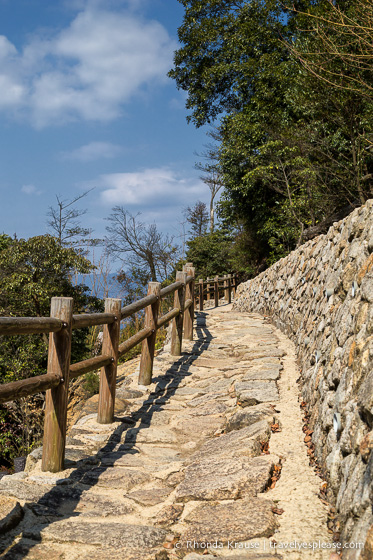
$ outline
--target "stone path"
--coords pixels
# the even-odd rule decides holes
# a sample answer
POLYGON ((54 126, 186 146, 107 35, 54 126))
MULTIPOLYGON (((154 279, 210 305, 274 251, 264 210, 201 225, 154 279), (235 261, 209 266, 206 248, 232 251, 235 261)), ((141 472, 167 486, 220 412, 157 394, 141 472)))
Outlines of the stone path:
POLYGON ((89 401, 67 439, 66 470, 56 475, 40 472, 40 449, 28 457, 28 472, 4 477, 0 482, 0 510, 1 558, 7 560, 154 560, 230 558, 251 560, 298 559, 329 559, 330 550, 288 550, 293 543, 331 542, 326 528, 327 508, 317 497, 322 482, 309 467, 303 437, 296 379, 298 375, 291 344, 259 315, 235 312, 227 305, 198 314, 195 341, 185 344, 182 358, 174 360, 165 349, 155 359, 153 383, 150 387, 137 386, 137 371, 122 378, 117 393, 116 423, 107 426, 97 424, 94 410, 98 398, 89 401))

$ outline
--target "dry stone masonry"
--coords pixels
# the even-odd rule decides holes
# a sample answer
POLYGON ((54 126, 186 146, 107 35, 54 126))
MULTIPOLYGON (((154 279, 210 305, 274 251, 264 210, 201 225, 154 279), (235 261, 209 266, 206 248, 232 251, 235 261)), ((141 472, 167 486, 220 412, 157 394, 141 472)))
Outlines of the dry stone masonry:
POLYGON ((329 560, 330 550, 286 551, 276 548, 282 540, 332 542, 326 527, 327 508, 317 497, 321 482, 309 466, 301 430, 301 417, 295 380, 298 374, 290 345, 281 339, 282 335, 259 314, 233 312, 230 304, 198 314, 195 341, 186 343, 182 357, 175 359, 165 349, 155 358, 153 383, 148 387, 138 385, 138 370, 132 362, 121 367, 119 378, 115 424, 103 425, 96 422, 97 398, 93 397, 86 405, 70 431, 67 443, 65 471, 55 474, 40 471, 40 449, 29 455, 26 472, 4 477, 0 482, 0 511, 4 519, 0 527, 0 557, 4 560, 193 560, 214 558, 244 560, 329 560), (284 428, 272 433, 273 425, 284 428))
POLYGON ((308 242, 254 279, 238 287, 238 297, 234 305, 235 309, 247 312, 254 311, 269 315, 274 323, 294 341, 301 370, 300 385, 310 416, 310 427, 313 431, 312 438, 317 458, 329 479, 329 498, 335 503, 338 514, 336 530, 340 524, 342 541, 367 541, 364 553, 354 550, 344 551, 343 560, 362 558, 366 560, 373 558, 373 517, 372 513, 373 493, 373 223, 373 199, 343 220, 333 225, 328 233, 308 242))

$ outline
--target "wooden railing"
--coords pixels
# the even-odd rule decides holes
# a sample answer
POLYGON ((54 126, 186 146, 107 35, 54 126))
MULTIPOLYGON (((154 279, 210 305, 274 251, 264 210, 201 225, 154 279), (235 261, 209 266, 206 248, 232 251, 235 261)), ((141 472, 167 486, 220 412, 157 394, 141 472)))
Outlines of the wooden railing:
MULTIPOLYGON (((142 349, 140 363, 139 384, 146 385, 151 384, 157 330, 172 321, 171 342, 171 355, 180 357, 182 350, 182 339, 193 340, 193 323, 196 298, 195 289, 195 273, 192 263, 187 263, 181 272, 177 272, 175 282, 162 290, 159 282, 149 282, 147 296, 123 308, 120 299, 106 298, 104 313, 73 315, 73 298, 54 297, 51 302, 51 316, 34 318, 0 318, 0 335, 31 334, 49 333, 48 365, 46 374, 6 384, 0 385, 0 404, 41 392, 46 390, 46 399, 43 444, 42 471, 60 472, 64 467, 69 380, 101 368, 97 422, 105 424, 113 422, 118 359, 142 341, 142 349), (103 325, 102 355, 74 364, 70 364, 72 330, 96 325, 103 325), (119 344, 121 320, 129 317, 145 308, 145 321, 144 328, 124 342, 119 344), (174 293, 174 307, 167 313, 159 318, 161 299, 174 293)), ((216 306, 219 302, 219 289, 224 289, 226 300, 230 302, 232 288, 235 292, 236 278, 229 275, 222 278, 215 277, 214 280, 199 281, 198 290, 199 307, 203 310, 203 302, 205 295, 209 299, 213 290, 216 306)))
POLYGON ((219 304, 219 297, 224 294, 225 303, 231 303, 232 297, 232 291, 234 295, 238 284, 237 275, 228 274, 222 277, 215 276, 214 278, 207 278, 206 280, 200 279, 196 286, 195 298, 198 303, 200 311, 203 311, 205 298, 208 301, 213 299, 216 308, 219 304))

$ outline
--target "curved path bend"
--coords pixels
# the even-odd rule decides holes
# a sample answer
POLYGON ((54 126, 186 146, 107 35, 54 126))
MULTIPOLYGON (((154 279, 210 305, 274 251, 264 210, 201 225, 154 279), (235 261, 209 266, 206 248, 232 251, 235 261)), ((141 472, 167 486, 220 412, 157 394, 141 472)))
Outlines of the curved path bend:
POLYGON ((185 343, 183 355, 178 359, 171 357, 166 348, 156 356, 152 386, 137 386, 138 360, 124 365, 120 371, 117 395, 116 423, 106 426, 95 423, 96 397, 88 402, 70 432, 67 444, 67 469, 57 475, 40 472, 40 451, 28 458, 28 472, 5 477, 0 482, 0 498, 10 504, 9 515, 18 525, 1 536, 0 558, 7 560, 152 560, 234 558, 242 560, 307 559, 325 560, 330 558, 331 537, 327 530, 328 507, 318 497, 322 482, 310 465, 305 445, 297 383, 298 373, 292 344, 259 314, 233 312, 230 304, 197 313, 194 341, 185 343))

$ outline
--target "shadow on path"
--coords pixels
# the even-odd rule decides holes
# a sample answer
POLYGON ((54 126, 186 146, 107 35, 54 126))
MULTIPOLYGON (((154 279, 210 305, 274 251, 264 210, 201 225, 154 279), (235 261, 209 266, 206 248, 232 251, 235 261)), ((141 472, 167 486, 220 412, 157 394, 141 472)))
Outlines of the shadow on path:
MULTIPOLYGON (((175 393, 181 381, 192 374, 188 369, 194 362, 208 348, 213 337, 206 326, 206 320, 207 314, 203 312, 196 312, 196 324, 195 333, 196 339, 191 350, 182 354, 166 371, 164 375, 153 376, 153 381, 156 385, 154 390, 139 409, 124 417, 114 418, 115 422, 123 422, 113 432, 105 445, 94 455, 81 461, 79 466, 64 480, 63 485, 57 485, 43 495, 36 501, 30 500, 25 506, 25 519, 13 530, 13 534, 5 535, 3 544, 0 540, 0 557, 4 560, 20 560, 26 557, 42 539, 41 531, 55 522, 70 519, 75 522, 82 513, 74 511, 84 492, 90 489, 97 484, 100 476, 113 465, 102 465, 102 459, 114 451, 117 458, 128 454, 136 454, 140 452, 135 447, 138 434, 144 429, 149 428, 153 415, 165 405, 175 393), (140 420, 139 427, 130 427, 135 425, 140 420), (124 442, 118 446, 122 440, 125 431, 124 442), (14 542, 9 542, 10 535, 14 542), (63 513, 60 511, 63 505, 63 513)), ((38 482, 33 482, 32 486, 36 486, 38 482)))

